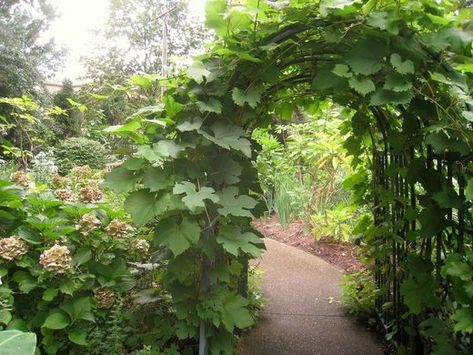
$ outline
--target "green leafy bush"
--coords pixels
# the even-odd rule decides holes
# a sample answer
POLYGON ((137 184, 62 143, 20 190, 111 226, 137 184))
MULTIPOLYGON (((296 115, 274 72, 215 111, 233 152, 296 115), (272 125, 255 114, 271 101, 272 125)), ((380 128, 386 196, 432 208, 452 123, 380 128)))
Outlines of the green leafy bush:
POLYGON ((126 340, 136 334, 133 344, 126 343, 127 351, 141 349, 143 341, 138 335, 146 332, 146 327, 142 327, 144 314, 134 301, 133 294, 141 291, 145 285, 138 283, 142 277, 136 273, 132 274, 128 262, 141 263, 148 257, 149 244, 123 219, 123 211, 115 211, 89 203, 57 201, 50 192, 34 193, 25 192, 6 181, 0 179, 0 193, 4 202, 0 208, 0 275, 2 283, 0 287, 0 328, 33 332, 37 335, 40 349, 47 354, 65 353, 72 354, 86 354, 89 338, 99 324, 106 327, 110 311, 121 299, 127 299, 128 303, 123 312, 133 310, 134 318, 126 318, 126 340))
POLYGON ((323 238, 327 238, 342 242, 346 242, 350 241, 354 224, 356 221, 353 206, 347 206, 343 204, 339 204, 336 208, 324 211, 311 216, 312 228, 312 232, 316 240, 323 238))
POLYGON ((361 318, 367 320, 375 316, 375 301, 379 291, 374 280, 372 272, 369 270, 365 269, 352 274, 343 275, 341 284, 342 292, 341 291, 343 305, 347 308, 348 312, 361 318))
POLYGON ((102 168, 107 160, 107 152, 103 145, 95 141, 85 138, 70 138, 65 140, 56 147, 55 151, 56 163, 61 174, 66 174, 73 168, 77 166, 83 166, 87 165, 93 168, 102 168))

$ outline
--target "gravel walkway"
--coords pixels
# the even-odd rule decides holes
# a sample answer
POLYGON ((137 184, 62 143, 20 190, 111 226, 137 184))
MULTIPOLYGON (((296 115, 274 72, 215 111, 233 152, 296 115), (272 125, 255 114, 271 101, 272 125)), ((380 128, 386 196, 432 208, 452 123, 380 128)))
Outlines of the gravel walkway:
POLYGON ((383 346, 370 331, 365 329, 351 317, 346 315, 339 302, 339 286, 341 271, 318 257, 276 241, 266 238, 265 242, 267 250, 263 256, 260 265, 264 272, 263 281, 263 290, 268 302, 256 326, 242 337, 238 351, 239 355, 297 355, 322 354, 333 355, 373 355, 384 354, 383 346))

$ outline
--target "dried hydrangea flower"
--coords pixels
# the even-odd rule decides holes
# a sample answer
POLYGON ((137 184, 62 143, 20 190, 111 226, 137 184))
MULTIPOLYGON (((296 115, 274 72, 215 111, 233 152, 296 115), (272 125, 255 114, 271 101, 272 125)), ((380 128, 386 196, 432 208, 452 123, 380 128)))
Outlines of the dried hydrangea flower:
POLYGON ((76 228, 81 231, 82 234, 86 236, 88 235, 94 230, 101 226, 101 222, 96 216, 94 213, 87 213, 82 216, 82 217, 78 225, 76 225, 76 228))
POLYGON ((6 260, 10 261, 15 259, 19 259, 27 253, 28 249, 26 244, 20 237, 16 236, 11 236, 11 237, 0 239, 0 257, 6 260))
POLYGON ((102 287, 103 288, 98 288, 94 289, 94 297, 97 303, 97 307, 99 308, 106 309, 110 309, 113 305, 115 301, 116 297, 116 296, 115 292, 111 289, 110 288, 102 287))
POLYGON ((112 237, 123 237, 128 236, 129 232, 133 231, 133 227, 127 223, 121 221, 117 219, 113 219, 106 228, 107 235, 111 236, 112 237))
POLYGON ((59 199, 65 201, 71 201, 75 200, 76 196, 74 195, 73 191, 67 188, 61 188, 63 189, 58 189, 54 191, 55 196, 59 199))
POLYGON ((23 171, 20 170, 15 172, 10 175, 10 180, 15 183, 23 187, 27 188, 29 185, 29 181, 27 173, 24 171, 23 171))
POLYGON ((103 195, 102 191, 98 188, 94 186, 88 185, 81 189, 79 194, 80 196, 80 200, 85 202, 89 202, 89 203, 98 201, 102 199, 103 195))
POLYGON ((132 239, 130 242, 130 248, 134 251, 139 253, 145 256, 148 254, 150 246, 147 240, 143 239, 132 239))
POLYGON ((52 185, 57 188, 65 188, 70 185, 71 182, 69 178, 62 176, 58 174, 55 174, 52 179, 52 185))
POLYGON ((60 274, 66 272, 71 266, 71 258, 69 249, 65 246, 61 246, 56 243, 54 246, 47 250, 43 252, 40 256, 40 263, 46 270, 60 274))

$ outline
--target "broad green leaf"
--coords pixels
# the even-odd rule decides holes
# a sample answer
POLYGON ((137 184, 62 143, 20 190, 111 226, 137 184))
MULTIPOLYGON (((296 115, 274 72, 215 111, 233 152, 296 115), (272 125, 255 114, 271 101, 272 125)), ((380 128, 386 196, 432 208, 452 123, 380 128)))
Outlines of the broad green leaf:
POLYGON ((225 188, 217 194, 219 196, 219 200, 218 204, 223 207, 218 209, 219 213, 225 216, 231 215, 234 216, 247 217, 252 218, 253 216, 250 210, 254 208, 257 204, 257 201, 251 197, 246 195, 239 195, 238 188, 239 187, 232 186, 225 188))
POLYGON ((199 131, 205 138, 222 147, 226 149, 233 149, 241 152, 248 157, 251 157, 251 145, 248 139, 244 138, 246 133, 240 128, 236 126, 225 124, 219 121, 212 125, 211 129, 214 134, 213 136, 203 131, 199 131))
MULTIPOLYGON (((399 19, 394 12, 388 12, 383 11, 379 12, 371 12, 367 19, 367 24, 373 27, 380 28, 378 29, 384 30, 393 35, 397 35, 399 32, 399 19)), ((369 1, 373 3, 373 0, 369 1)))
POLYGON ((393 53, 390 58, 391 59, 391 63, 395 70, 402 75, 409 74, 414 74, 415 71, 414 64, 410 59, 403 61, 400 55, 396 53, 393 53))
POLYGON ((359 78, 355 77, 352 77, 348 80, 350 87, 363 96, 375 90, 375 86, 373 82, 370 78, 364 77, 359 78))
POLYGON ((36 333, 26 333, 16 330, 4 330, 0 332, 0 355, 31 355, 35 354, 36 346, 36 333))
POLYGON ((156 215, 156 194, 147 189, 143 189, 138 191, 132 192, 125 201, 124 206, 126 211, 130 213, 133 219, 134 223, 140 226, 145 224, 152 220, 156 215))
POLYGON ((170 187, 174 185, 174 181, 169 175, 169 171, 165 169, 158 167, 148 167, 144 172, 142 184, 152 192, 156 192, 170 187))
POLYGON ((252 325, 254 321, 251 315, 246 307, 248 305, 248 301, 240 295, 234 294, 229 294, 226 298, 223 304, 223 308, 222 321, 225 327, 229 332, 233 332, 235 328, 243 329, 248 327, 252 325))
POLYGON ((233 90, 232 95, 233 101, 239 106, 244 106, 246 102, 251 108, 255 109, 259 103, 261 99, 261 95, 255 88, 251 87, 245 90, 241 90, 241 89, 235 87, 233 90))
POLYGON ((74 329, 76 330, 69 331, 68 333, 68 337, 70 341, 76 344, 84 346, 88 345, 87 341, 86 340, 87 336, 87 332, 84 330, 74 329))
POLYGON ((184 151, 186 148, 177 144, 173 141, 169 140, 162 140, 157 143, 153 145, 153 149, 159 154, 163 157, 167 158, 168 157, 176 158, 178 157, 180 152, 184 151))
POLYGON ((53 300, 57 295, 59 291, 57 288, 49 288, 45 290, 42 297, 43 300, 49 302, 53 300))
POLYGON ((198 117, 194 117, 194 118, 184 120, 180 122, 176 125, 176 129, 182 132, 185 132, 200 129, 203 123, 202 119, 198 117))
POLYGON ((194 61, 187 71, 188 76, 195 80, 198 84, 201 84, 211 73, 210 71, 206 69, 204 64, 200 61, 194 61))
POLYGON ((66 328, 70 323, 70 319, 66 313, 58 309, 53 309, 49 314, 42 326, 45 328, 57 330, 66 328))
POLYGON ((169 118, 173 118, 175 116, 184 109, 184 105, 177 102, 175 100, 172 96, 168 95, 167 94, 164 98, 164 105, 166 112, 166 113, 169 118))
POLYGON ((152 87, 153 83, 158 77, 154 75, 140 74, 142 75, 135 75, 130 78, 130 82, 144 89, 149 89, 152 87))
POLYGON ((218 197, 215 193, 214 189, 210 187, 202 187, 196 192, 196 186, 192 183, 188 181, 184 181, 176 184, 173 189, 173 194, 183 194, 187 195, 181 199, 187 207, 194 213, 199 207, 205 207, 205 203, 204 200, 210 200, 215 203, 218 202, 218 197))
MULTIPOLYGON (((312 90, 324 90, 329 89, 340 88, 346 85, 346 79, 334 74, 333 72, 334 66, 320 66, 312 82, 312 90)), ((292 112, 292 106, 291 108, 291 114, 292 112)))
POLYGON ((260 256, 262 251, 258 246, 262 243, 259 237, 253 233, 249 232, 242 233, 239 227, 233 226, 226 226, 222 227, 217 237, 217 242, 229 253, 237 257, 242 254, 246 254, 252 257, 252 258, 256 258, 260 256))
POLYGON ((438 203, 439 207, 444 208, 460 208, 462 203, 462 201, 460 197, 455 190, 451 187, 446 187, 444 186, 441 192, 439 192, 433 195, 433 199, 438 203))
POLYGON ((457 277, 464 281, 468 281, 472 279, 473 275, 473 270, 463 258, 462 256, 456 253, 452 253, 452 254, 448 256, 442 269, 442 272, 446 275, 452 276, 453 277, 457 277))
POLYGON ((106 186, 115 192, 121 193, 130 191, 134 189, 136 184, 140 180, 140 176, 134 171, 128 169, 122 166, 121 166, 114 169, 109 173, 105 175, 104 186, 106 186))
POLYGON ((60 309, 68 314, 72 322, 80 320, 94 321, 94 316, 92 312, 92 308, 91 299, 88 297, 82 297, 71 300, 59 306, 60 309))
POLYGON ((367 75, 371 75, 376 73, 383 68, 383 59, 387 54, 388 52, 386 43, 376 40, 370 39, 372 40, 364 40, 355 44, 353 49, 347 53, 344 60, 356 74, 367 75))
POLYGON ((161 245, 168 247, 173 253, 176 256, 183 253, 193 245, 197 243, 200 237, 201 229, 197 222, 186 217, 184 217, 181 223, 177 223, 176 218, 169 218, 162 221, 157 225, 155 236, 155 240, 161 245))
POLYGON ((457 332, 473 333, 473 311, 471 307, 465 306, 456 311, 452 318, 456 323, 454 329, 457 332))
POLYGON ((13 318, 11 312, 7 309, 1 309, 0 312, 0 324, 4 325, 8 325, 12 319, 13 318))
POLYGON ((343 64, 336 64, 332 72, 337 75, 344 78, 350 78, 354 75, 350 72, 350 68, 347 65, 343 64))
POLYGON ((234 184, 240 181, 240 176, 242 172, 242 168, 240 164, 232 159, 229 155, 220 155, 213 163, 213 168, 216 169, 212 171, 210 176, 216 183, 221 184, 225 184, 229 185, 234 184))
POLYGON ((395 92, 403 92, 411 89, 412 87, 412 82, 405 76, 401 75, 397 73, 392 73, 387 76, 385 80, 384 89, 389 90, 391 90, 395 92))
POLYGON ((220 114, 222 111, 222 105, 220 101, 219 102, 216 98, 210 97, 207 102, 199 101, 196 104, 200 112, 203 113, 207 112, 220 114))

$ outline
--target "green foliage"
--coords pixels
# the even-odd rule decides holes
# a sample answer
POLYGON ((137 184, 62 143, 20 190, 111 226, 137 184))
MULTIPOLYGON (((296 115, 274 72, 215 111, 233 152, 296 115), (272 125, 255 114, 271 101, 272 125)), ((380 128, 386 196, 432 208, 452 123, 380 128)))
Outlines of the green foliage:
POLYGON ((341 204, 333 209, 329 209, 311 216, 312 224, 312 232, 316 240, 323 238, 332 239, 336 241, 347 242, 352 239, 352 233, 356 219, 354 213, 354 206, 348 206, 344 204, 341 204))
POLYGON ((362 270, 351 274, 343 275, 341 283, 341 299, 342 303, 347 309, 349 313, 357 316, 363 319, 375 318, 375 302, 376 298, 380 293, 374 280, 374 276, 371 270, 364 269, 362 270))
POLYGON ((4 330, 0 332, 0 355, 12 355, 17 354, 32 355, 35 353, 36 343, 36 335, 33 333, 26 333, 16 330, 4 330))
POLYGON ((60 173, 67 174, 70 170, 76 166, 83 166, 88 165, 93 168, 102 168, 107 160, 107 151, 101 144, 95 141, 84 138, 70 138, 61 142, 55 149, 56 164, 57 164, 60 173))

